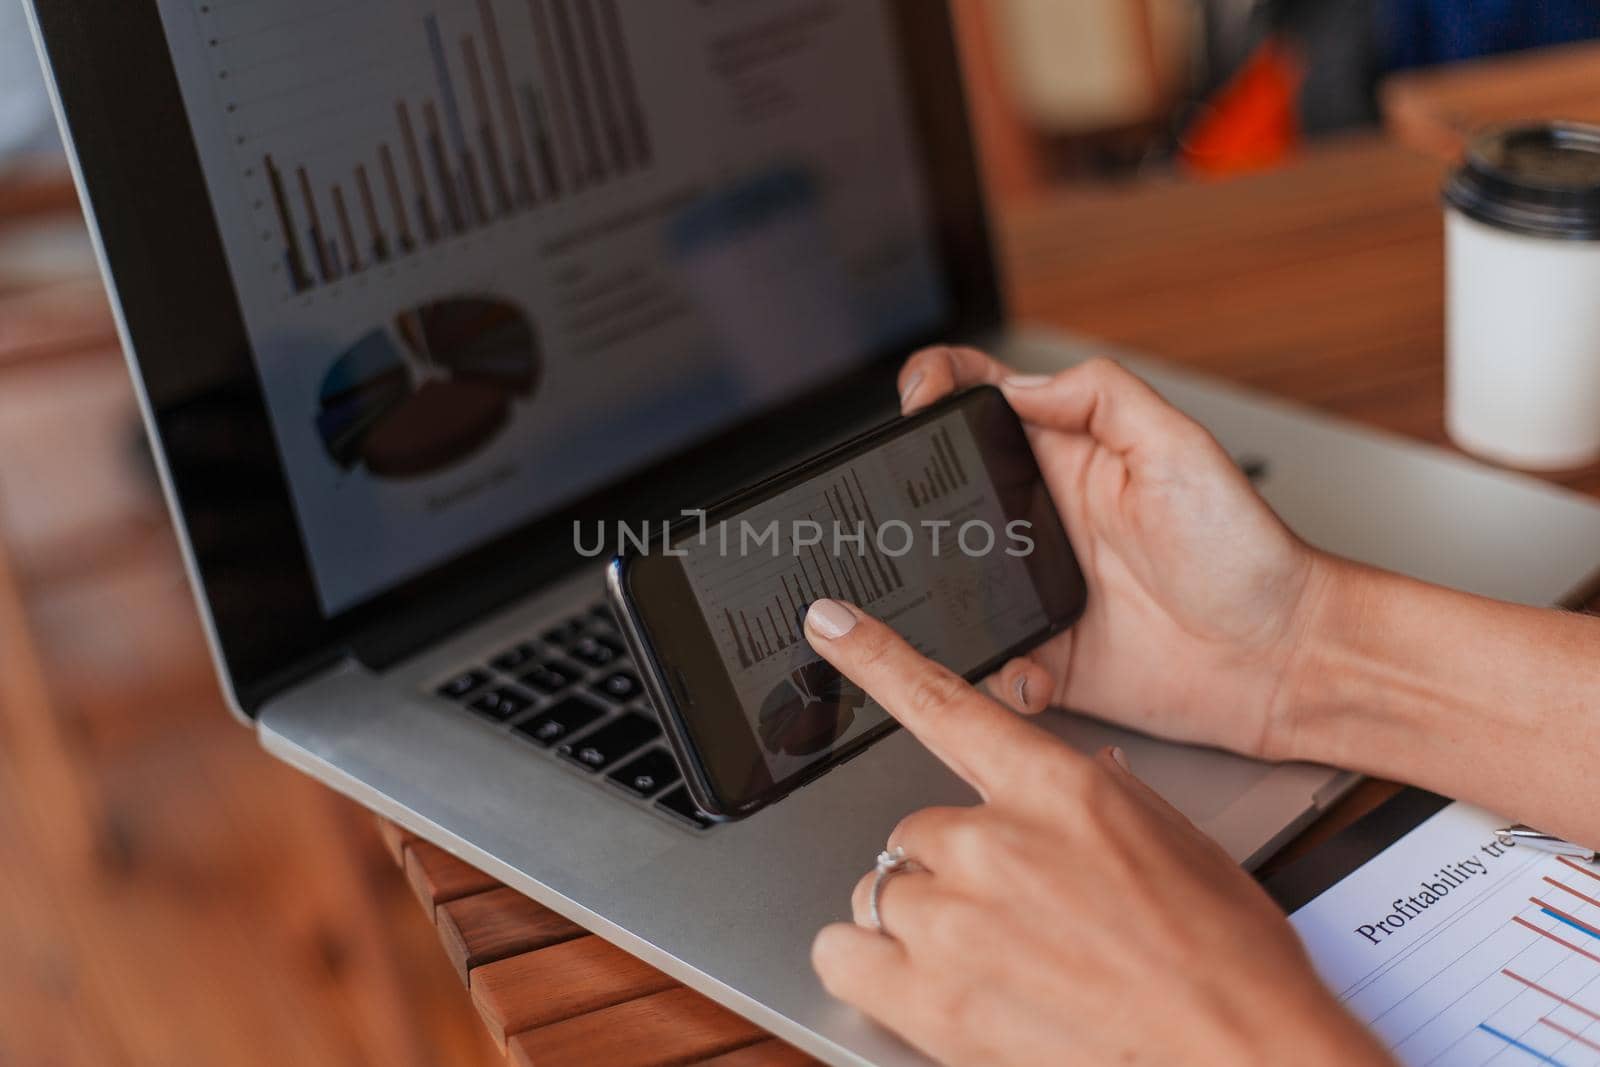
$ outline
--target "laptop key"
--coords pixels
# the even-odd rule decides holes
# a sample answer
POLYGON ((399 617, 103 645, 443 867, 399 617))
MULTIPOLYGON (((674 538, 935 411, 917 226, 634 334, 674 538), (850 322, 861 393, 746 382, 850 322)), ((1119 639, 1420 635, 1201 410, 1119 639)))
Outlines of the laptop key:
POLYGON ((577 668, 558 660, 548 660, 535 666, 520 677, 523 683, 545 695, 553 695, 569 687, 581 677, 582 672, 577 668))
POLYGON ((566 620, 545 632, 542 636, 544 640, 553 644, 565 646, 579 639, 585 635, 584 619, 579 615, 566 620))
POLYGON ((450 699, 461 699, 490 680, 488 672, 475 668, 461 672, 440 685, 436 691, 440 695, 450 699))
POLYGON ((696 806, 686 787, 680 786, 655 802, 657 807, 694 826, 703 829, 712 825, 713 820, 696 806))
POLYGON ((677 764, 669 751, 658 747, 652 748, 609 775, 610 779, 640 798, 646 798, 677 782, 679 778, 677 764))
POLYGON ((602 716, 602 709, 588 701, 577 697, 568 697, 538 714, 516 725, 515 730, 541 745, 548 746, 562 740, 589 725, 602 716))
POLYGON ((591 687, 595 693, 620 703, 629 701, 638 695, 642 690, 640 681, 633 673, 623 670, 619 670, 607 676, 591 687))
POLYGON ((537 646, 530 642, 523 642, 490 659, 490 665, 499 670, 509 672, 517 670, 534 661, 537 655, 537 646))
POLYGON ((514 689, 502 686, 491 689, 469 702, 468 706, 474 710, 501 721, 508 719, 532 706, 532 699, 514 689))
POLYGON ((558 754, 591 770, 601 770, 642 745, 660 736, 660 729, 655 722, 633 713, 627 713, 578 740, 564 744, 558 750, 558 754))
POLYGON ((568 652, 575 658, 591 666, 600 667, 608 665, 620 658, 623 650, 617 642, 608 638, 592 635, 588 635, 577 640, 568 647, 568 652))

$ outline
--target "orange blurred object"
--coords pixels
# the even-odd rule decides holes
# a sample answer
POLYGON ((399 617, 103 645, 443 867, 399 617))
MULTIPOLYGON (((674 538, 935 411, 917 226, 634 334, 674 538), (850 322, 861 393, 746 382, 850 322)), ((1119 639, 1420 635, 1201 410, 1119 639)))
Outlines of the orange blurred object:
POLYGON ((1266 41, 1215 97, 1185 133, 1181 159, 1195 173, 1217 177, 1270 169, 1295 155, 1302 140, 1297 103, 1304 78, 1303 64, 1294 49, 1280 39, 1266 41))

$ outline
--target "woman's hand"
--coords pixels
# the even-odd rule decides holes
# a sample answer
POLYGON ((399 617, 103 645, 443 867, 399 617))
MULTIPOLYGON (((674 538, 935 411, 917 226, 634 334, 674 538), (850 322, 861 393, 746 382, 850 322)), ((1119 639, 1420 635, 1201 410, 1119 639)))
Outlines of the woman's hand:
POLYGON ((934 347, 912 357, 900 373, 902 406, 912 412, 958 389, 981 383, 999 384, 1026 426, 1037 458, 1089 582, 1087 613, 1073 629, 1004 668, 988 682, 992 695, 1023 712, 1060 704, 1164 737, 1221 746, 1249 755, 1287 759, 1287 747, 1275 732, 1297 653, 1338 566, 1294 537, 1269 509, 1215 439, 1134 376, 1108 360, 1094 360, 1049 378, 1018 378, 985 354, 971 349, 934 347))
POLYGON ((905 819, 889 840, 918 866, 885 879, 879 901, 883 931, 867 928, 871 875, 859 884, 853 900, 856 922, 824 928, 814 944, 813 963, 827 988, 945 1064, 1367 1064, 1389 1063, 1378 1044, 1325 992, 1282 913, 1224 852, 1130 773, 1114 750, 1092 760, 1010 713, 910 647, 885 625, 837 601, 817 601, 807 615, 808 640, 819 653, 871 695, 985 798, 977 808, 926 809, 905 819))

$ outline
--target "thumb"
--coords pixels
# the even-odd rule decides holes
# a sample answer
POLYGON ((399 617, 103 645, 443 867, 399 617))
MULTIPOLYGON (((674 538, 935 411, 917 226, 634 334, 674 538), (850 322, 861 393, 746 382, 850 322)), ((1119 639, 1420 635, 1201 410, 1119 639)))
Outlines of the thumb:
POLYGON ((1111 360, 1101 356, 1049 377, 1009 377, 1000 385, 1012 407, 1026 423, 1039 428, 1092 437, 1101 447, 1124 456, 1142 448, 1160 447, 1176 437, 1186 439, 1206 431, 1159 396, 1149 385, 1111 360))

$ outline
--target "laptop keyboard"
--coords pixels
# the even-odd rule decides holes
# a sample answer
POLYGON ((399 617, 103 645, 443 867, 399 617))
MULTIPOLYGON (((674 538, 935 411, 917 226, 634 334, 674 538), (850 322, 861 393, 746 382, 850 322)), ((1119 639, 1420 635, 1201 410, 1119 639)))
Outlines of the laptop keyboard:
POLYGON ((662 741, 661 728, 623 644, 609 607, 599 604, 531 638, 513 643, 481 664, 465 665, 432 690, 466 712, 498 724, 511 736, 545 752, 604 785, 696 830, 713 824, 691 799, 674 758, 662 741))

